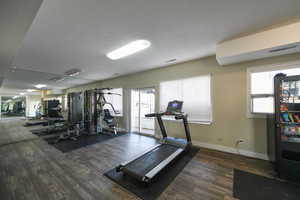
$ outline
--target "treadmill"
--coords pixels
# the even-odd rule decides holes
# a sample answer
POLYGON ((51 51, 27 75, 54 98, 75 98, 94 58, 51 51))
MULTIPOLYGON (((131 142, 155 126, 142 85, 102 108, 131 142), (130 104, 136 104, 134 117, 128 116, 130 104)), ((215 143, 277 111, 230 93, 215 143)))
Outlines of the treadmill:
POLYGON ((149 183, 153 178, 173 161, 181 155, 188 151, 192 145, 191 140, 190 133, 187 120, 187 115, 182 112, 183 101, 170 101, 168 105, 166 112, 147 114, 146 117, 156 117, 158 121, 161 131, 163 137, 158 144, 144 152, 136 156, 130 160, 120 164, 116 169, 117 172, 121 172, 135 178, 140 181, 145 183, 149 183), (163 123, 162 116, 174 116, 176 120, 182 120, 184 126, 186 139, 175 138, 167 136, 167 132, 163 123))

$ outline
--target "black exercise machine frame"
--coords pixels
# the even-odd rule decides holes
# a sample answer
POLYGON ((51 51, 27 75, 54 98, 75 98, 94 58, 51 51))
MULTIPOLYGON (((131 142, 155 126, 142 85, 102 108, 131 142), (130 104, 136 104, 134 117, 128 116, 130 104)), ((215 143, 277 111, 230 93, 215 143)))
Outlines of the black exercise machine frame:
MULTIPOLYGON (((167 138, 168 137, 167 135, 165 126, 162 119, 162 116, 167 114, 164 111, 163 113, 159 113, 147 114, 144 116, 149 117, 156 117, 162 134, 163 138, 167 138)), ((176 120, 182 119, 183 121, 186 137, 188 142, 191 142, 190 130, 188 125, 187 114, 178 113, 175 117, 176 120)))

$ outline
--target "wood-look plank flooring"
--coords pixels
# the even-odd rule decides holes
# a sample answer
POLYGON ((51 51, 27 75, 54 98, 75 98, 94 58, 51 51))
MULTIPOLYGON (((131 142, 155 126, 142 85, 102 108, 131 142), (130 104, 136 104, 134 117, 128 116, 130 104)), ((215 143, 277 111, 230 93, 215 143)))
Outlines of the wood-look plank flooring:
MULTIPOLYGON (((139 199, 134 195, 103 176, 103 173, 113 168, 122 162, 156 144, 156 140, 148 137, 131 134, 113 139, 68 153, 62 153, 53 147, 49 145, 42 139, 30 133, 29 130, 21 125, 25 122, 21 120, 6 120, 0 122, 0 200, 73 200, 130 199, 139 199)), ((211 199, 222 200, 233 200, 232 194, 233 180, 233 168, 236 168, 258 174, 268 176, 272 176, 273 171, 269 162, 247 158, 231 154, 214 151, 203 148, 168 187, 158 199, 188 199, 207 200, 211 199)))

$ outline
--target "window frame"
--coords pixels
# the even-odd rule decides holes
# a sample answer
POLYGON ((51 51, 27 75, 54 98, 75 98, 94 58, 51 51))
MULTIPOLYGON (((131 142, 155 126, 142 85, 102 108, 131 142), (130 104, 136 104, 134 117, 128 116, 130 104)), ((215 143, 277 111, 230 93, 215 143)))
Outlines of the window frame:
MULTIPOLYGON (((211 108, 211 120, 209 121, 202 121, 188 120, 188 123, 193 124, 208 125, 212 125, 214 121, 214 117, 213 95, 213 90, 212 92, 213 84, 213 77, 212 73, 209 73, 205 74, 200 74, 196 76, 186 77, 179 78, 170 80, 166 80, 159 82, 158 88, 160 89, 158 90, 159 96, 159 103, 158 105, 160 110, 161 106, 161 97, 160 99, 161 91, 161 83, 171 81, 178 81, 187 79, 200 77, 209 76, 210 88, 209 87, 210 93, 210 99, 209 97, 211 108)), ((175 119, 168 117, 170 118, 166 117, 168 118, 163 118, 163 120, 167 121, 178 122, 179 124, 179 121, 175 119)))
POLYGON ((255 98, 274 97, 274 94, 251 94, 251 74, 253 73, 266 72, 271 71, 284 70, 296 68, 300 68, 300 60, 296 60, 296 61, 280 63, 267 65, 263 65, 248 67, 247 70, 247 103, 246 101, 247 109, 247 118, 266 118, 269 113, 258 113, 252 112, 253 104, 253 103, 252 99, 255 98))

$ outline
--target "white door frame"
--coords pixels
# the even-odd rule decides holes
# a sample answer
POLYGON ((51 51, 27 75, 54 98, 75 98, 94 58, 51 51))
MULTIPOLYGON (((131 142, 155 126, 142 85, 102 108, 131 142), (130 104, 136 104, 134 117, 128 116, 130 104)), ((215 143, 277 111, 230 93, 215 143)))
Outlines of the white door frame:
MULTIPOLYGON (((128 92, 127 97, 129 104, 128 104, 129 106, 128 111, 129 111, 127 116, 128 118, 128 123, 126 123, 130 126, 128 126, 128 130, 131 132, 133 130, 131 130, 132 111, 131 113, 132 109, 132 103, 131 94, 132 90, 139 90, 137 91, 149 89, 154 89, 155 93, 153 94, 155 95, 154 100, 154 109, 156 106, 156 87, 154 86, 148 86, 150 87, 134 88, 129 88, 128 92)), ((142 133, 139 131, 138 133, 141 135, 151 136, 155 137, 156 123, 154 123, 154 134, 152 135, 153 134, 142 133)), ((139 101, 140 99, 140 91, 139 93, 139 101)), ((140 119, 139 121, 139 128, 140 126, 140 119)), ((140 109, 140 105, 139 108, 140 109)), ((140 110, 139 111, 140 114, 140 110)))

